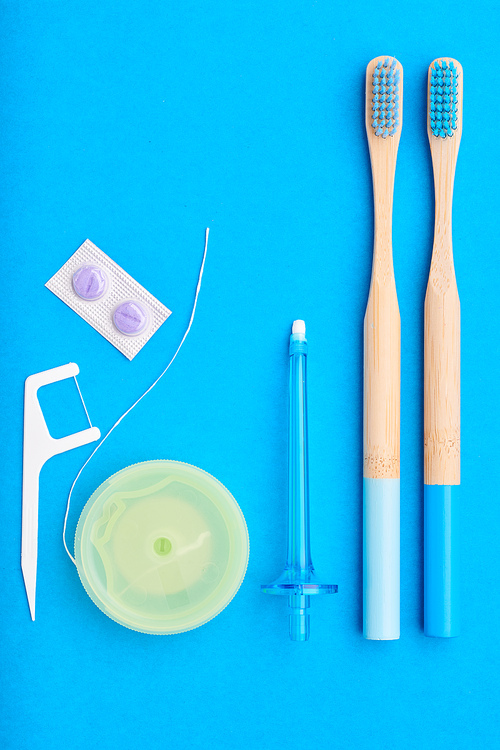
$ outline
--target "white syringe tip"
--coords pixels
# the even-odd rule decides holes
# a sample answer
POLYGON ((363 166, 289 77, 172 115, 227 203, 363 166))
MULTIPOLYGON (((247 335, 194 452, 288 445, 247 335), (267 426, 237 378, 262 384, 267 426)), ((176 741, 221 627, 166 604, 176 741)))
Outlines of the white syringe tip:
POLYGON ((305 322, 302 320, 296 320, 293 322, 292 329, 292 334, 304 334, 305 336, 306 330, 305 322))

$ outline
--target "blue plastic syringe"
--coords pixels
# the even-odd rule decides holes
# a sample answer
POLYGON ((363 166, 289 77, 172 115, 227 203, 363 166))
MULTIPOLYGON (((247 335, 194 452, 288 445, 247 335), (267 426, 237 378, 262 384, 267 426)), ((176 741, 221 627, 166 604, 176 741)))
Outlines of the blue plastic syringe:
POLYGON ((338 585, 321 583, 312 564, 310 549, 309 516, 307 405, 307 344, 304 321, 298 320, 293 323, 289 349, 290 361, 289 402, 289 497, 288 520, 288 548, 285 569, 279 578, 270 584, 260 586, 263 592, 278 595, 287 595, 290 611, 290 638, 295 641, 304 641, 309 639, 309 608, 311 595, 337 593, 338 585))

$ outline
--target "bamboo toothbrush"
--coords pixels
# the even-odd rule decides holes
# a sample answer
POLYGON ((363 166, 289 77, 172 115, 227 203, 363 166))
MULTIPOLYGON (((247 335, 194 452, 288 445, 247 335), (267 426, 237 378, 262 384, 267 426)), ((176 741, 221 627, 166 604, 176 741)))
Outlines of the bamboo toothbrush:
POLYGON ((454 268, 452 245, 452 201, 455 170, 462 129, 462 66, 452 58, 439 58, 430 64, 428 76, 428 131, 434 174, 435 198, 435 228, 431 265, 425 301, 424 344, 424 631, 427 636, 449 637, 458 635, 458 492, 460 481, 460 306, 454 268))
POLYGON ((377 57, 368 64, 366 75, 366 126, 372 170, 374 199, 374 243, 372 273, 368 302, 364 322, 364 454, 363 487, 363 627, 365 638, 379 640, 399 639, 400 627, 400 320, 392 258, 392 213, 395 170, 402 123, 403 70, 396 58, 377 57))

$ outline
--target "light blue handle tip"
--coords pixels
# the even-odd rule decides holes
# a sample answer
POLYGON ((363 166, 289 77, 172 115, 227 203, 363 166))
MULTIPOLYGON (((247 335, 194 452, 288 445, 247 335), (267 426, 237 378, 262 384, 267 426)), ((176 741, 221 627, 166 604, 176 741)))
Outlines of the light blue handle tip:
POLYGON ((365 638, 373 640, 391 640, 398 639, 400 634, 400 478, 364 478, 363 484, 363 630, 365 638))

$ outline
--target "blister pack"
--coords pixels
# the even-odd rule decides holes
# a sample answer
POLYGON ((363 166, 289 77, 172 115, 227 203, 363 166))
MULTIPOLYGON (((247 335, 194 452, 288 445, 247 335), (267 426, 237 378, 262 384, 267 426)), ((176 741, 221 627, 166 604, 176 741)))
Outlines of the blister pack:
POLYGON ((103 336, 131 361, 169 316, 172 312, 151 294, 91 241, 87 239, 45 285, 51 291, 103 336))

